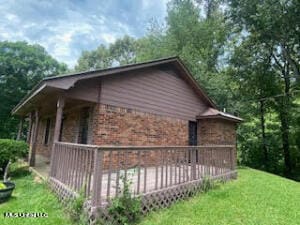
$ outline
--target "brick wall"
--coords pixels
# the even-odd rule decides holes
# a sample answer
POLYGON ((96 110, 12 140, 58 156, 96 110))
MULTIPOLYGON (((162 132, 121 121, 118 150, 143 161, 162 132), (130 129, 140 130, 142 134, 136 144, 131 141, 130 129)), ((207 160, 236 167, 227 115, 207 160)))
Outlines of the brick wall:
MULTIPOLYGON (((97 145, 135 146, 188 146, 188 121, 154 114, 141 112, 134 110, 105 105, 99 105, 92 108, 89 132, 89 143, 97 145)), ((217 144, 225 144, 236 145, 236 124, 222 119, 207 119, 198 121, 198 145, 217 144)), ((77 143, 78 139, 80 113, 80 109, 65 112, 65 117, 62 134, 62 141, 77 143)), ((44 139, 46 123, 46 119, 42 119, 39 125, 38 144, 37 153, 50 158, 53 139, 55 116, 51 117, 50 135, 48 145, 44 145, 44 139)), ((137 160, 137 153, 131 154, 128 152, 127 156, 123 156, 122 160, 134 166, 137 160)), ((157 157, 160 157, 158 153, 149 151, 148 153, 148 163, 157 162, 157 157)), ((114 165, 118 157, 113 155, 114 165)), ((235 148, 233 153, 235 161, 236 155, 235 148)), ((109 157, 107 154, 104 159, 107 161, 109 157)))
POLYGON ((66 142, 77 143, 79 130, 79 124, 80 114, 80 110, 73 110, 66 113, 64 113, 63 122, 63 127, 61 136, 61 140, 62 142, 66 142))
POLYGON ((44 144, 45 134, 46 124, 46 120, 48 120, 44 118, 40 120, 39 124, 37 140, 37 148, 36 153, 44 156, 48 158, 50 158, 50 151, 52 146, 53 140, 54 126, 54 122, 52 118, 51 119, 50 125, 49 140, 47 145, 44 144))
MULTIPOLYGON (((39 123, 39 126, 37 140, 37 149, 36 153, 44 156, 50 159, 52 146, 53 144, 53 138, 55 122, 55 116, 53 115, 49 117, 42 117, 39 123), (46 124, 47 118, 50 118, 50 125, 49 140, 47 145, 44 145, 46 124)), ((78 134, 79 128, 78 129, 80 110, 75 110, 64 113, 64 119, 62 133, 62 140, 60 141, 67 142, 77 143, 78 134)))
POLYGON ((236 148, 236 130, 237 126, 235 122, 227 121, 229 120, 219 119, 206 119, 204 120, 199 120, 198 123, 198 144, 201 145, 214 145, 212 144, 221 145, 234 145, 235 147, 233 148, 231 153, 234 166, 236 166, 236 159, 237 155, 236 148))
MULTIPOLYGON (((94 111, 93 143, 97 145, 108 145, 131 146, 184 146, 188 145, 188 121, 184 120, 178 119, 146 113, 133 110, 105 105, 97 106, 94 111)), ((124 154, 118 156, 114 151, 112 154, 112 167, 116 166, 118 158, 119 156, 119 163, 126 163, 128 167, 135 167, 138 160, 137 151, 129 151, 124 154)), ((156 151, 148 151, 141 154, 147 154, 147 160, 141 164, 147 163, 149 166, 159 162, 160 152, 156 151)), ((109 157, 108 152, 104 156, 105 163, 104 168, 107 168, 109 157)))
POLYGON ((146 113, 140 112, 134 110, 104 105, 99 105, 101 106, 95 107, 93 125, 94 123, 93 138, 93 143, 97 145, 119 145, 142 146, 169 145, 184 146, 188 145, 188 121, 146 113))
POLYGON ((198 125, 198 143, 201 145, 214 144, 218 144, 235 145, 236 143, 236 123, 221 119, 206 119, 204 120, 199 120, 198 125))

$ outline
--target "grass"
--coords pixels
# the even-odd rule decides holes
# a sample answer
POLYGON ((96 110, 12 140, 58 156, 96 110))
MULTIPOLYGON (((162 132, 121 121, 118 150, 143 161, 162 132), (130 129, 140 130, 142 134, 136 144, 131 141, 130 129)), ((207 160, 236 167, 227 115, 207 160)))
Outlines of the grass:
POLYGON ((40 179, 32 175, 27 171, 22 168, 18 168, 13 171, 12 176, 12 181, 16 182, 16 187, 10 200, 0 204, 0 225, 41 225, 39 224, 47 225, 55 225, 62 224, 67 225, 72 224, 68 215, 64 211, 61 205, 58 201, 56 197, 51 193, 44 182, 40 179), (49 217, 45 218, 10 218, 4 217, 4 212, 34 212, 47 213, 49 217))
POLYGON ((244 168, 239 170, 239 176, 237 180, 219 186, 215 189, 185 201, 180 202, 167 209, 152 213, 139 224, 144 225, 156 224, 154 225, 169 225, 173 224, 180 225, 197 225, 275 225, 300 225, 300 183, 253 169, 244 168))
MULTIPOLYGON (((239 175, 238 179, 225 184, 219 185, 214 189, 206 193, 200 194, 185 201, 178 202, 169 208, 152 213, 143 220, 139 225, 169 225, 173 224, 180 225, 202 225, 296 225, 300 225, 300 183, 270 174, 252 169, 244 168, 239 170, 239 175)), ((37 224, 54 225, 61 224, 68 225, 72 223, 69 217, 64 211, 62 207, 54 195, 49 190, 44 182, 20 168, 14 171, 12 180, 16 182, 16 188, 11 199, 8 202, 0 204, 0 225, 33 225, 37 224), (3 212, 43 212, 48 213, 48 218, 3 218, 3 212)))

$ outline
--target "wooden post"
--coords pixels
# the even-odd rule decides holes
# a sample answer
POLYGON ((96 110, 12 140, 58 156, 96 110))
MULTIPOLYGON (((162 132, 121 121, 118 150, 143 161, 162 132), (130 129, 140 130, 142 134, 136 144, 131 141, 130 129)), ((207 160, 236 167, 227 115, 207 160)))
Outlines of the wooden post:
POLYGON ((96 208, 100 206, 101 204, 102 183, 102 175, 103 155, 103 151, 100 149, 95 149, 94 156, 94 169, 93 180, 92 199, 92 207, 96 208))
POLYGON ((20 118, 19 127, 18 128, 18 132, 16 140, 20 140, 22 136, 23 128, 23 124, 24 118, 22 118, 24 117, 20 118))
POLYGON ((32 143, 29 159, 29 166, 33 167, 35 164, 35 157, 37 145, 38 130, 39 124, 39 111, 36 109, 34 113, 35 117, 34 128, 33 132, 32 143))
POLYGON ((53 173, 53 157, 55 145, 55 143, 59 141, 59 139, 63 114, 63 109, 65 104, 65 100, 64 96, 60 96, 57 101, 56 119, 55 124, 53 139, 53 144, 51 153, 50 166, 50 175, 54 174, 53 173))
POLYGON ((32 128, 33 120, 32 122, 33 118, 32 111, 29 115, 29 124, 27 134, 27 140, 26 140, 28 144, 32 144, 30 143, 31 139, 32 128))
POLYGON ((191 167, 192 173, 192 180, 196 180, 196 149, 194 148, 192 148, 190 152, 191 152, 192 157, 191 161, 192 165, 191 167))
POLYGON ((55 126, 53 139, 53 143, 57 142, 58 141, 59 141, 60 132, 61 128, 61 124, 63 115, 63 109, 65 104, 65 100, 63 96, 61 96, 58 98, 57 105, 56 119, 55 126))

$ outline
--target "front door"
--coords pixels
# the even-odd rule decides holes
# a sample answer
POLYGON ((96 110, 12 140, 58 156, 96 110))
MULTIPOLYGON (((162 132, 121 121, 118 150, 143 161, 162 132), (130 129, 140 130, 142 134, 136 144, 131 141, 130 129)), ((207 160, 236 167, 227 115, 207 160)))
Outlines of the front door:
MULTIPOLYGON (((189 145, 192 146, 196 146, 197 144, 197 122, 191 121, 189 121, 189 145)), ((190 150, 189 153, 189 164, 191 161, 192 157, 196 157, 196 162, 198 162, 198 151, 194 152, 192 151, 194 150, 190 150)))
POLYGON ((191 121, 189 121, 189 145, 192 146, 196 146, 197 144, 197 122, 191 121))

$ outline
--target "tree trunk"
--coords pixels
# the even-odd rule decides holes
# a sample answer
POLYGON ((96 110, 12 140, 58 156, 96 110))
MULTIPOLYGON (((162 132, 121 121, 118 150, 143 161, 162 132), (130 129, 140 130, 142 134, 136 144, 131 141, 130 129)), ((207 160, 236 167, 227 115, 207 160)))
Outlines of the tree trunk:
POLYGON ((289 176, 291 174, 292 168, 290 156, 289 141, 289 123, 291 106, 290 93, 290 66, 287 54, 287 50, 288 48, 284 42, 281 46, 283 54, 283 60, 284 64, 282 68, 282 75, 284 82, 284 96, 282 97, 280 107, 279 114, 281 125, 282 143, 283 147, 283 151, 285 168, 285 176, 289 176))
MULTIPOLYGON (((290 175, 291 171, 291 164, 289 146, 289 131, 288 112, 289 108, 286 103, 286 99, 283 100, 282 108, 280 111, 280 115, 281 129, 282 137, 283 151, 284 157, 285 171, 285 175, 290 175)), ((289 98, 287 97, 282 97, 285 98, 289 98)))
POLYGON ((264 155, 264 165, 266 170, 268 170, 269 166, 268 165, 269 161, 268 163, 268 152, 266 144, 266 140, 265 127, 265 118, 264 114, 265 114, 264 104, 264 100, 261 100, 260 103, 260 120, 261 124, 262 138, 262 147, 264 155))

